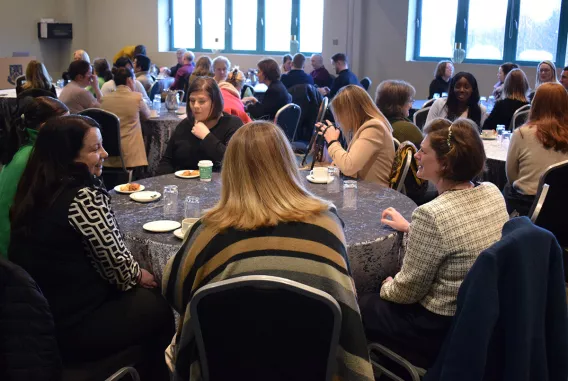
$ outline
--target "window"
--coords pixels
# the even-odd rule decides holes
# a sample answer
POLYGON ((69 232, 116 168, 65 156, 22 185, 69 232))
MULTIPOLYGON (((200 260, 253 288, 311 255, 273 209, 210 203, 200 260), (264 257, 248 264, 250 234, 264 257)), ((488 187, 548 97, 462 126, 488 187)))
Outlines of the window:
POLYGON ((300 51, 305 54, 321 53, 323 43, 323 22, 324 0, 170 0, 170 50, 185 48, 202 51, 237 53, 280 54, 288 53, 290 49, 290 41, 293 35, 299 41, 300 51))
POLYGON ((455 43, 461 43, 466 52, 465 62, 482 63, 500 63, 507 61, 528 65, 534 65, 545 59, 555 61, 558 66, 568 65, 567 39, 568 29, 568 0, 416 0, 417 8, 415 24, 414 60, 438 60, 451 58, 455 43))

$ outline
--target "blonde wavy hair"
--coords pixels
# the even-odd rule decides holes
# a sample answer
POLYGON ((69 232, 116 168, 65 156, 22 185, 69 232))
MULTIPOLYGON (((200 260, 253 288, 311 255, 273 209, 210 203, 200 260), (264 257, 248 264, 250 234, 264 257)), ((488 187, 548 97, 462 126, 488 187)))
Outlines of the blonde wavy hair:
POLYGON ((223 161, 221 198, 219 202, 202 217, 203 224, 217 231, 222 231, 230 227, 241 230, 252 230, 263 227, 274 226, 282 222, 298 221, 304 222, 329 209, 332 204, 311 194, 303 185, 294 154, 284 133, 275 124, 268 122, 259 121, 249 123, 238 129, 229 142, 223 161))
POLYGON ((241 90, 244 84, 246 79, 243 72, 239 70, 239 66, 235 66, 234 68, 229 71, 226 81, 227 82, 234 86, 237 90, 241 90))
POLYGON ((390 127, 390 123, 388 121, 373 101, 369 94, 362 88, 356 85, 349 85, 342 88, 335 96, 331 104, 331 109, 335 119, 342 129, 347 140, 350 141, 360 127, 366 122, 372 119, 379 119, 386 125, 390 127))
POLYGON ((26 68, 26 75, 25 73, 26 82, 22 86, 23 90, 35 88, 40 89, 50 90, 52 86, 52 78, 51 78, 42 62, 35 60, 31 60, 28 64, 26 68))

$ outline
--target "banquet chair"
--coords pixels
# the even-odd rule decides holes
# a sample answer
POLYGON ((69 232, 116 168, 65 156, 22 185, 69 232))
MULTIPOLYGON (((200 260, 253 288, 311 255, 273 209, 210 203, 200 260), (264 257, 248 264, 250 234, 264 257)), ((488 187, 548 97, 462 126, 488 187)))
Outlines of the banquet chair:
POLYGON ((365 91, 369 91, 368 90, 372 84, 372 80, 368 77, 364 77, 360 82, 361 85, 365 91))
POLYGON ((426 373, 425 369, 416 366, 406 359, 385 346, 378 343, 369 343, 368 348, 370 357, 370 361, 373 368, 375 379, 382 379, 385 377, 391 380, 400 381, 406 381, 381 362, 380 358, 382 357, 388 359, 391 363, 395 363, 409 374, 412 381, 420 381, 426 373))
POLYGON ((160 80, 159 80, 155 82, 154 82, 151 87, 148 96, 149 94, 149 98, 152 102, 154 99, 155 95, 161 95, 162 90, 162 85, 160 80))
POLYGON ((293 103, 289 103, 278 110, 275 116, 274 123, 280 127, 285 133, 287 137, 290 142, 294 141, 296 134, 301 114, 301 108, 297 105, 293 103))
POLYGON ((26 81, 26 76, 24 75, 22 75, 16 78, 16 86, 17 88, 21 88, 26 81))
POLYGON ((244 84, 241 90, 241 99, 244 98, 248 88, 249 91, 250 89, 250 93, 253 94, 254 94, 254 87, 248 84, 244 84))
POLYGON ((430 107, 423 107, 423 108, 415 112, 413 116, 413 121, 416 126, 421 130, 423 130, 428 114, 430 107))
POLYGON ((527 121, 530 110, 530 109, 531 108, 522 110, 522 108, 521 108, 514 112, 509 128, 511 132, 512 131, 521 126, 527 121))
POLYGON ((286 380, 305 381, 331 381, 336 372, 336 357, 342 318, 340 306, 333 297, 320 290, 288 279, 272 276, 250 275, 217 282, 204 286, 196 292, 190 303, 191 327, 195 335, 203 381, 213 381, 234 379, 252 381, 282 381, 286 380))
POLYGON ((431 100, 427 100, 423 105, 422 108, 424 108, 431 107, 436 100, 437 99, 429 99, 431 100))
POLYGON ((107 189, 111 189, 116 185, 132 181, 132 171, 125 167, 123 154, 121 146, 120 121, 117 115, 101 109, 95 108, 90 108, 79 112, 79 115, 87 116, 93 119, 100 125, 102 138, 104 143, 104 147, 109 156, 113 156, 120 157, 121 167, 115 168, 105 167, 102 176, 103 180, 107 189))
MULTIPOLYGON (((327 97, 324 97, 321 103, 316 120, 316 123, 322 123, 324 120, 327 110, 328 110, 329 100, 327 97)), ((315 125, 314 124, 312 135, 302 161, 301 166, 305 165, 307 158, 310 152, 314 146, 317 136, 318 136, 315 125)))

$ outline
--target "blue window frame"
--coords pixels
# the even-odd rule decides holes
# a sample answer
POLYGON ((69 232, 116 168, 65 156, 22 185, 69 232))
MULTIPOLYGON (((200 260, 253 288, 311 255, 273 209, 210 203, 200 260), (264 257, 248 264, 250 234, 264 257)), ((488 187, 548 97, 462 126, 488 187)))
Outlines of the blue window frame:
POLYGON ((197 52, 215 52, 246 54, 262 54, 279 55, 288 53, 291 36, 295 36, 299 43, 300 52, 306 54, 321 53, 323 42, 323 24, 324 0, 169 0, 170 50, 185 48, 197 52), (303 49, 302 39, 306 48, 303 49))
POLYGON ((467 53, 464 62, 497 64, 508 61, 527 66, 536 66, 540 61, 548 59, 556 63, 557 67, 563 67, 568 64, 567 40, 568 32, 568 0, 416 0, 416 12, 414 40, 414 61, 438 61, 451 57, 455 43, 460 43, 467 53))

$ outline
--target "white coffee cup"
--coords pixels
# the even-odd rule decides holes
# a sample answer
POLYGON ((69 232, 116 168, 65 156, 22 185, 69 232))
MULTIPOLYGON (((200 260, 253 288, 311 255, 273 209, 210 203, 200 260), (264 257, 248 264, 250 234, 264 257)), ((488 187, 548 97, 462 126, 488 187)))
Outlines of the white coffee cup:
POLYGON ((186 235, 184 234, 200 219, 196 218, 186 218, 182 220, 182 226, 181 228, 182 234, 186 235))
POLYGON ((327 181, 329 180, 329 176, 328 167, 315 167, 311 172, 310 170, 310 174, 315 180, 322 181, 327 181))

